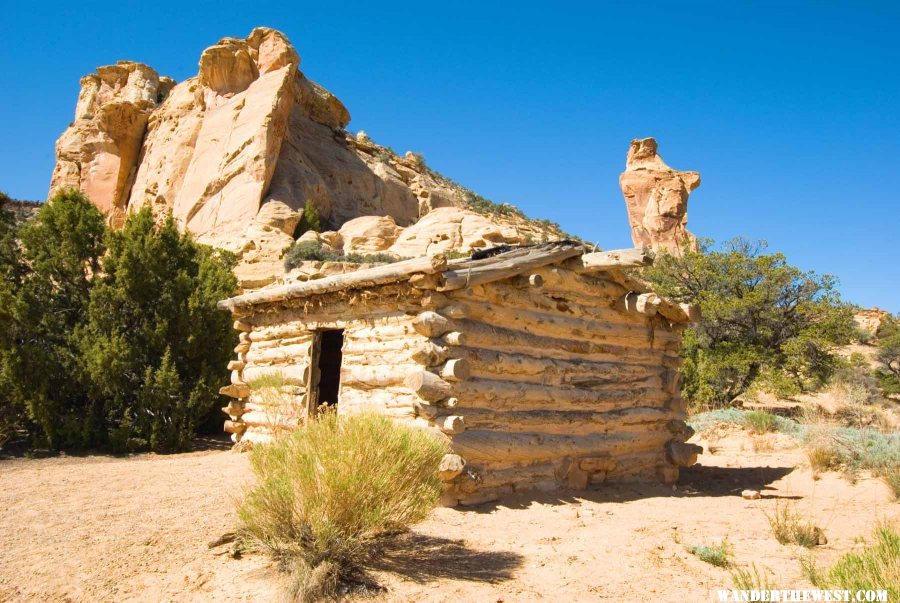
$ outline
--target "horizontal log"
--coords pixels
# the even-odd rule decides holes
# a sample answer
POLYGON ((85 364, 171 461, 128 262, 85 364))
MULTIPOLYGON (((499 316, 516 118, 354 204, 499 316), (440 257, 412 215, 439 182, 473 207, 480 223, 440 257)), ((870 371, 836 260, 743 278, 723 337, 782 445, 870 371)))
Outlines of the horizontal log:
POLYGON ((453 323, 447 318, 433 311, 424 311, 414 318, 412 322, 413 328, 421 335, 432 338, 440 336, 452 330, 453 323))
POLYGON ((591 456, 604 454, 614 457, 618 455, 649 451, 663 446, 669 434, 648 434, 629 437, 613 434, 593 434, 580 436, 537 434, 515 434, 469 429, 462 433, 452 437, 451 444, 454 453, 458 454, 469 462, 494 460, 511 462, 559 459, 566 456, 591 456))
POLYGON ((420 370, 410 373, 405 380, 405 386, 410 389, 418 396, 424 400, 434 402, 450 397, 453 392, 453 386, 449 383, 430 371, 420 370))
POLYGON ((222 412, 230 416, 234 420, 238 419, 243 414, 246 412, 246 408, 244 404, 235 400, 231 400, 227 406, 222 408, 222 412))
POLYGON ((666 446, 667 457, 672 464, 681 467, 689 467, 696 463, 698 454, 703 453, 703 447, 698 445, 685 443, 675 440, 671 440, 666 446))
POLYGON ((240 385, 233 384, 220 388, 219 394, 234 398, 245 398, 249 396, 250 392, 249 386, 245 385, 240 385))
POLYGON ((624 346, 610 343, 589 341, 531 334, 515 329, 493 326, 472 320, 462 320, 457 326, 466 332, 466 347, 508 351, 529 355, 576 360, 582 357, 588 356, 595 360, 638 364, 639 363, 658 365, 664 356, 670 355, 676 358, 679 346, 676 341, 672 345, 672 349, 650 349, 649 346, 643 347, 624 346))
POLYGON ((262 380, 288 385, 302 385, 307 382, 309 369, 308 358, 304 356, 297 358, 291 358, 291 363, 272 365, 259 365, 255 363, 249 365, 243 369, 242 374, 244 381, 250 384, 252 388, 262 380))
POLYGON ((226 420, 224 423, 224 431, 227 433, 238 434, 242 434, 247 429, 248 425, 242 422, 238 421, 226 420))
POLYGON ((623 312, 651 317, 656 315, 662 302, 661 298, 654 293, 640 293, 631 292, 619 298, 614 305, 615 308, 623 312))
POLYGON ((466 463, 464 459, 458 455, 454 454, 445 454, 439 465, 438 475, 441 480, 445 482, 450 481, 463 473, 466 463))
POLYGON ((455 293, 459 301, 457 303, 466 309, 469 318, 483 319, 487 313, 499 312, 504 319, 516 321, 516 312, 521 310, 548 315, 581 318, 621 325, 640 326, 646 325, 643 317, 630 315, 614 308, 617 300, 625 295, 617 291, 617 296, 591 296, 574 295, 568 291, 523 290, 515 288, 504 282, 498 282, 484 288, 483 292, 464 290, 455 293))
POLYGON ((266 327, 259 327, 255 330, 249 333, 251 342, 258 342, 275 340, 279 340, 287 338, 304 338, 308 340, 312 340, 314 334, 309 329, 306 321, 299 321, 295 320, 290 320, 283 324, 274 325, 266 327))
POLYGON ((661 315, 676 323, 697 323, 701 318, 700 309, 698 305, 683 303, 676 303, 668 300, 662 299, 658 310, 661 315))
POLYGON ((236 320, 233 324, 233 329, 242 332, 248 332, 252 331, 252 326, 250 323, 240 320, 236 320))
POLYGON ((411 259, 394 263, 292 284, 262 290, 245 294, 220 301, 217 305, 219 309, 231 311, 248 308, 256 305, 280 302, 346 289, 365 288, 406 279, 416 273, 430 274, 443 270, 447 265, 446 257, 442 255, 435 255, 411 259))
POLYGON ((538 288, 542 287, 544 282, 543 277, 539 274, 535 273, 530 275, 522 275, 509 279, 509 284, 514 287, 521 288, 523 287, 538 288))
POLYGON ((655 254, 648 248, 630 248, 617 250, 596 252, 585 254, 580 257, 580 266, 587 270, 594 271, 602 271, 613 269, 639 267, 653 265, 655 254))
MULTIPOLYGON (((593 305, 602 300, 614 299, 631 291, 610 278, 608 273, 589 273, 582 271, 578 272, 561 265, 543 267, 538 273, 542 276, 544 282, 541 293, 569 296, 588 305, 593 305)), ((566 266, 572 263, 567 261, 566 266)))
POLYGON ((497 380, 471 379, 456 385, 454 394, 459 400, 460 408, 486 408, 500 410, 547 409, 570 410, 592 410, 596 412, 639 406, 660 406, 671 398, 658 388, 631 388, 616 390, 593 391, 497 380))
MULTIPOLYGON (((454 355, 468 359, 474 376, 496 376, 515 381, 523 380, 548 385, 571 385, 589 388, 611 384, 638 383, 654 378, 659 378, 663 369, 658 366, 649 366, 629 363, 621 360, 603 362, 579 358, 568 360, 518 353, 478 348, 462 347, 454 350, 454 355)), ((540 349, 535 352, 540 355, 540 349)))
POLYGON ((277 363, 295 359, 306 359, 310 352, 311 347, 309 343, 302 343, 290 345, 260 349, 255 346, 247 351, 247 364, 260 364, 277 363))
POLYGON ((580 411, 564 411, 552 409, 517 410, 507 411, 479 408, 464 407, 458 411, 464 414, 468 428, 512 432, 537 432, 558 434, 575 433, 603 433, 629 430, 635 428, 657 431, 667 430, 672 434, 669 423, 673 420, 671 413, 664 408, 654 407, 637 407, 597 412, 588 410, 580 411))
POLYGON ((294 429, 300 425, 305 415, 305 409, 295 409, 295 412, 286 412, 280 413, 269 411, 251 411, 244 414, 241 418, 244 423, 249 426, 265 426, 272 430, 287 429, 294 429))
POLYGON ((416 348, 410 355, 414 361, 425 366, 433 366, 444 362, 448 356, 448 350, 447 346, 441 345, 429 340, 416 348))
POLYGON ((463 433, 466 429, 464 417, 457 415, 453 415, 449 416, 439 417, 436 422, 441 432, 450 435, 457 435, 463 433))
POLYGON ((341 384, 365 389, 404 385, 407 378, 414 373, 421 372, 421 366, 409 364, 388 366, 382 365, 369 366, 363 365, 341 366, 341 384))
POLYGON ((447 381, 456 382, 467 380, 470 377, 471 371, 469 363, 466 359, 457 359, 449 359, 440 369, 440 376, 447 381))
POLYGON ((255 445, 262 445, 271 443, 275 440, 272 434, 260 431, 258 428, 251 428, 243 434, 241 441, 251 443, 255 445))
POLYGON ((583 246, 579 244, 565 245, 556 245, 523 248, 515 253, 507 253, 496 257, 483 260, 472 260, 454 264, 443 272, 444 285, 438 288, 439 292, 460 289, 516 276, 522 273, 550 264, 554 264, 583 253, 583 246))
POLYGON ((464 333, 456 331, 452 331, 445 334, 440 340, 447 345, 452 346, 459 346, 466 345, 467 337, 464 333))

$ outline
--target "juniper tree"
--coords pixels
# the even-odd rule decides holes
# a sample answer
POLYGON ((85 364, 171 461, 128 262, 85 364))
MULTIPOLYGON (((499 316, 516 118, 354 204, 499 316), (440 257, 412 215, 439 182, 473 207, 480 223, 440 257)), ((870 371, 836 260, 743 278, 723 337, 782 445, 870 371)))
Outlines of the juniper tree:
POLYGON ((76 332, 86 317, 92 282, 100 267, 100 258, 105 250, 103 239, 106 230, 102 214, 82 193, 67 189, 59 193, 37 211, 36 215, 18 230, 22 248, 22 258, 11 308, 13 352, 7 355, 6 365, 15 400, 23 405, 36 427, 34 435, 37 442, 53 447, 81 447, 97 444, 102 424, 102 407, 88 396, 76 332))
POLYGON ((680 301, 699 304, 702 320, 684 333, 684 394, 693 402, 717 405, 725 404, 754 385, 763 385, 785 394, 821 385, 837 365, 832 349, 835 345, 849 342, 852 331, 852 308, 841 302, 834 277, 800 270, 789 264, 782 253, 764 254, 765 243, 752 244, 740 238, 727 243, 718 251, 711 249, 711 241, 702 241, 698 251, 685 250, 682 258, 665 254, 644 274, 661 294, 680 301))
POLYGON ((186 448, 200 423, 217 411, 220 387, 228 382, 225 368, 236 342, 229 314, 216 308, 216 302, 235 293, 237 283, 232 271, 234 256, 196 243, 188 234, 180 234, 171 216, 158 224, 148 207, 129 217, 122 229, 107 234, 108 253, 103 259, 102 272, 91 293, 86 324, 77 331, 93 397, 103 401, 104 419, 109 428, 111 446, 127 449, 177 450, 186 448))

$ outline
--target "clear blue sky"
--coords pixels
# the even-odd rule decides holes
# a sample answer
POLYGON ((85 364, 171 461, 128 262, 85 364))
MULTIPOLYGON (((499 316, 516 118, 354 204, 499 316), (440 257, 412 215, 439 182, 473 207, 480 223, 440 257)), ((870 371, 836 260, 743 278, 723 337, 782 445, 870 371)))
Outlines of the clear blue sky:
POLYGON ((144 62, 180 81, 195 74, 200 51, 224 36, 245 36, 257 24, 282 29, 301 52, 303 72, 339 96, 352 112, 351 130, 365 129, 374 139, 399 151, 421 151, 431 166, 493 200, 514 202, 532 216, 556 219, 565 229, 608 248, 631 246, 624 204, 617 182, 631 138, 656 136, 663 158, 674 168, 701 171, 703 183, 690 199, 689 228, 698 235, 723 240, 738 235, 765 240, 800 267, 837 275, 846 300, 900 312, 900 2, 757 2, 477 3, 289 2, 226 2, 72 2, 14 3, 4 0, 5 36, 0 64, 6 87, 0 98, 0 189, 17 198, 44 198, 52 168, 54 141, 71 121, 80 77, 100 65, 124 59, 144 62))

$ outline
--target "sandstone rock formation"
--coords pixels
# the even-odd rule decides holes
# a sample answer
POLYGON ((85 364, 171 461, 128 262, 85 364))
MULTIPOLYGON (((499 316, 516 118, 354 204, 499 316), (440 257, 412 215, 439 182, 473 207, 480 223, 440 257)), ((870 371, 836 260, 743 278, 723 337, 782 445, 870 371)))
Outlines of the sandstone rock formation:
POLYGON ((395 243, 390 247, 390 251, 402 257, 412 257, 426 253, 432 254, 452 250, 476 250, 502 244, 514 244, 523 243, 527 240, 514 226, 500 224, 483 215, 455 207, 435 208, 416 223, 399 234, 395 243))
POLYGON ((620 176, 620 185, 626 201, 634 244, 639 247, 645 246, 658 250, 663 250, 679 255, 685 243, 695 245, 695 237, 686 229, 688 197, 700 184, 700 175, 696 172, 682 172, 670 168, 657 153, 657 141, 651 137, 632 141, 627 156, 626 169, 620 176))
POLYGON ((873 337, 878 335, 884 321, 890 317, 890 313, 874 306, 873 308, 860 310, 854 316, 854 321, 859 329, 873 337))
POLYGON ((200 241, 239 253, 242 262, 236 271, 245 287, 257 287, 273 281, 280 272, 283 252, 294 240, 301 212, 307 201, 315 204, 324 225, 334 232, 330 245, 347 253, 389 251, 411 256, 439 250, 481 247, 491 242, 558 239, 563 235, 556 226, 535 222, 515 214, 487 218, 467 210, 472 193, 426 168, 420 156, 409 153, 403 157, 375 143, 362 132, 354 136, 345 130, 351 115, 335 96, 307 78, 298 68, 301 59, 283 33, 267 28, 255 28, 246 39, 224 38, 201 54, 198 75, 177 84, 139 63, 119 62, 83 79, 74 122, 60 138, 50 194, 66 186, 82 189, 108 216, 111 224, 120 225, 127 213, 149 205, 158 217, 170 213, 200 241), (442 225, 438 216, 417 224, 435 208, 454 208, 442 215, 451 221, 442 225))
POLYGON ((123 217, 146 124, 151 112, 173 83, 169 78, 162 78, 150 67, 137 63, 122 61, 114 65, 97 68, 97 73, 85 76, 81 81, 81 89, 75 110, 75 120, 56 144, 57 162, 51 180, 50 195, 63 188, 78 188, 84 192, 116 223, 123 217))

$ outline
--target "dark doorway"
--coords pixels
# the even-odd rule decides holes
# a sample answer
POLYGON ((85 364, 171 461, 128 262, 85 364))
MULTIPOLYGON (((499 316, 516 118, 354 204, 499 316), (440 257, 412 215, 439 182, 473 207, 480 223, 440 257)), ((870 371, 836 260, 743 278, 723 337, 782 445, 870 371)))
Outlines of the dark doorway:
POLYGON ((343 334, 343 329, 322 331, 320 334, 318 362, 317 366, 319 375, 318 388, 318 405, 336 405, 338 401, 342 358, 343 334))

